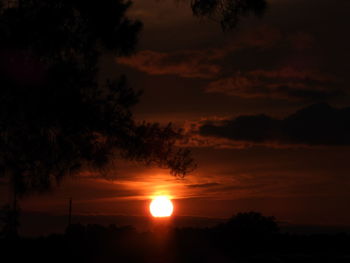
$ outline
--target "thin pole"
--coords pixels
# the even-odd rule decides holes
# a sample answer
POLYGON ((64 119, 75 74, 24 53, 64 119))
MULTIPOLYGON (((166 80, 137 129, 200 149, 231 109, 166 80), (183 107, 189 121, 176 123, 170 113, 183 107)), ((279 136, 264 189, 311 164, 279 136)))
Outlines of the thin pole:
POLYGON ((11 221, 13 221, 9 224, 12 224, 11 229, 11 238, 12 238, 16 239, 18 235, 18 213, 17 196, 17 190, 15 186, 13 195, 13 208, 11 221))
POLYGON ((68 226, 72 225, 71 224, 72 209, 72 197, 70 197, 69 202, 69 209, 68 222, 68 226))

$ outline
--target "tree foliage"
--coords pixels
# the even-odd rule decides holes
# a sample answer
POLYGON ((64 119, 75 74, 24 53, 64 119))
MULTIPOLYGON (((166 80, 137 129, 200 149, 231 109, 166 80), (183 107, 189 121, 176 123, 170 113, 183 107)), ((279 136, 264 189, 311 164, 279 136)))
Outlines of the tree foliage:
POLYGON ((130 109, 138 100, 140 94, 128 86, 125 76, 112 80, 99 80, 99 58, 106 54, 121 56, 132 53, 137 42, 138 34, 142 27, 141 22, 128 19, 124 14, 132 3, 121 0, 19 0, 17 1, 1 1, 0 17, 0 167, 2 175, 8 175, 18 193, 25 193, 32 190, 47 190, 53 181, 58 180, 68 173, 75 172, 87 167, 99 168, 116 158, 122 158, 159 166, 169 168, 173 174, 183 176, 194 168, 194 163, 188 150, 175 147, 176 141, 181 138, 181 132, 173 129, 171 125, 164 127, 154 123, 135 123, 130 109))
POLYGON ((242 16, 248 16, 252 14, 259 17, 265 12, 267 5, 266 0, 191 0, 191 4, 192 10, 194 15, 200 17, 207 17, 215 21, 219 22, 223 30, 226 30, 235 28, 239 22, 242 16))

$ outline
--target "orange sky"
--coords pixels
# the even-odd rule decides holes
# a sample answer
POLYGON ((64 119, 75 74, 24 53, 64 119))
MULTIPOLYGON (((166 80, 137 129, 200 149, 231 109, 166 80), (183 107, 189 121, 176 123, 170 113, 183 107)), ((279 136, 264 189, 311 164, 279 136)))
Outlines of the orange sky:
MULTIPOLYGON (((231 32, 222 32, 219 25, 210 21, 193 17, 187 1, 171 1, 135 0, 129 15, 144 21, 144 29, 140 37, 138 52, 134 56, 117 60, 111 56, 105 57, 101 63, 102 76, 115 76, 125 72, 132 87, 145 91, 141 100, 134 110, 136 119, 165 122, 171 121, 180 127, 200 127, 207 120, 216 121, 225 128, 224 120, 231 120, 241 115, 264 114, 272 118, 284 118, 314 103, 326 102, 336 108, 350 106, 348 68, 350 39, 345 22, 349 20, 349 3, 340 0, 337 7, 332 0, 269 0, 269 9, 263 18, 247 18, 242 20, 238 28, 231 32)), ((164 193, 174 199, 176 215, 183 215, 226 218, 237 212, 254 210, 276 216, 278 220, 293 223, 348 225, 350 221, 347 205, 350 200, 350 169, 348 165, 349 145, 322 145, 294 142, 277 138, 277 144, 270 141, 259 143, 228 136, 201 138, 198 129, 192 135, 208 142, 200 144, 191 144, 198 166, 197 170, 183 179, 174 178, 165 170, 122 162, 108 171, 109 181, 90 174, 66 180, 50 194, 32 196, 22 201, 22 210, 66 214, 68 197, 73 197, 75 214, 107 214, 148 215, 147 207, 151 196, 164 193)), ((337 136, 337 131, 333 131, 331 136, 337 136)))

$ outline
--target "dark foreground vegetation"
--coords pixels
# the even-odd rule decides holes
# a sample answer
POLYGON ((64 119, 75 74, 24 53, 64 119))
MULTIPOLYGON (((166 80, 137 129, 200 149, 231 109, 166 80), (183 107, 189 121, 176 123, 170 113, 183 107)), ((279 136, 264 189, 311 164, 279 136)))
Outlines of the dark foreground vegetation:
POLYGON ((160 224, 151 231, 142 233, 138 232, 131 227, 117 227, 113 225, 106 227, 98 225, 83 225, 77 224, 69 226, 64 234, 30 239, 25 238, 14 240, 0 239, 1 257, 9 259, 13 262, 97 262, 105 263, 110 262, 289 262, 330 262, 334 263, 343 262, 350 262, 350 236, 344 233, 334 234, 297 235, 280 232, 273 217, 263 217, 260 213, 240 213, 233 217, 227 222, 211 228, 173 228, 160 224))

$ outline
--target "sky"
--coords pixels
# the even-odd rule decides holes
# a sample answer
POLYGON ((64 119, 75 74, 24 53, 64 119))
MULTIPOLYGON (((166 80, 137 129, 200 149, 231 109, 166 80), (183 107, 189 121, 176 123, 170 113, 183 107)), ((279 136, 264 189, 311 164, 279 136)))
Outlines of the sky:
POLYGON ((75 215, 108 215, 149 216, 148 205, 151 197, 158 195, 168 195, 173 199, 175 207, 174 214, 180 216, 227 218, 238 212, 259 211, 266 215, 274 215, 279 221, 293 224, 350 225, 350 213, 348 209, 350 183, 348 159, 350 155, 350 137, 349 132, 350 110, 349 83, 350 37, 348 31, 350 12, 350 2, 346 0, 268 0, 268 7, 263 17, 242 17, 236 29, 223 31, 219 24, 213 20, 193 16, 189 1, 156 0, 135 0, 127 15, 143 22, 144 27, 140 36, 136 54, 128 57, 105 56, 101 61, 101 77, 117 77, 122 73, 126 74, 130 85, 137 90, 144 91, 140 101, 133 110, 137 121, 155 121, 164 124, 171 122, 177 127, 182 128, 189 138, 183 145, 191 148, 199 168, 182 179, 174 177, 166 170, 118 160, 114 166, 107 169, 104 179, 93 173, 85 172, 73 178, 68 178, 50 193, 42 195, 32 195, 21 201, 21 210, 31 212, 44 212, 61 215, 66 214, 69 196, 73 198, 73 210, 75 215))

